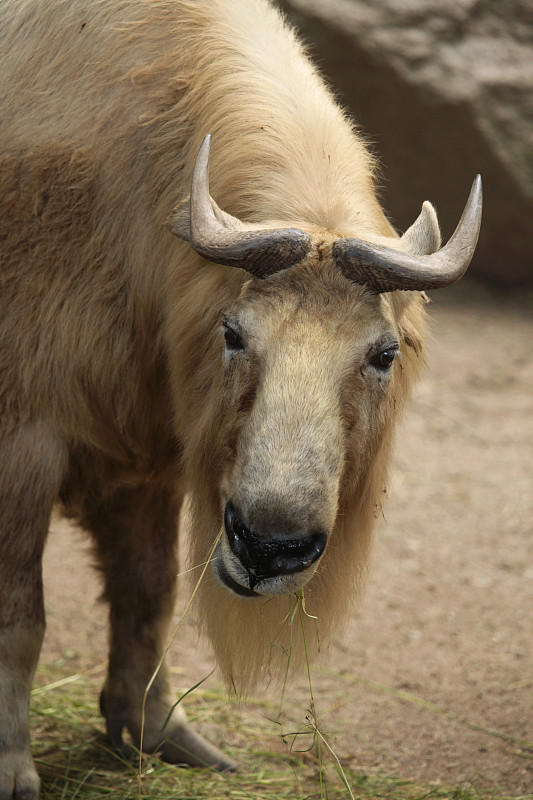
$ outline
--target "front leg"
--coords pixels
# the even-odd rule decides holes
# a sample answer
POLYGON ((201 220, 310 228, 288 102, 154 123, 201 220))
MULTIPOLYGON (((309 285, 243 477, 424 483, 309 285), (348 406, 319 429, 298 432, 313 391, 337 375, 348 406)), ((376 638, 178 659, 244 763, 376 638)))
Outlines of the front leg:
MULTIPOLYGON (((123 728, 128 729, 137 748, 141 745, 142 707, 145 690, 160 660, 167 640, 169 624, 173 611, 178 568, 176 554, 177 526, 179 504, 166 489, 149 487, 135 490, 118 490, 112 498, 86 510, 84 523, 93 533, 105 581, 105 597, 110 605, 110 648, 108 674, 101 696, 101 706, 111 741, 117 746, 121 745, 123 728)), ((147 697, 142 743, 145 752, 160 752, 164 761, 233 770, 235 765, 188 726, 185 713, 181 706, 174 708, 165 726, 169 713, 176 701, 171 686, 167 665, 164 661, 147 697)))
POLYGON ((44 423, 27 423, 0 436, 0 800, 35 800, 39 793, 39 781, 30 751, 29 720, 29 697, 45 628, 41 562, 52 506, 58 494, 66 463, 66 456, 62 445, 44 423))
MULTIPOLYGON (((28 618, 6 625, 0 623, 0 800, 34 800, 38 797, 40 783, 30 751, 29 716, 29 699, 35 670, 40 652, 44 631, 44 617, 40 613, 35 620, 28 618)), ((39 587, 31 587, 30 592, 34 596, 39 587)), ((4 570, 0 568, 0 581, 4 578, 4 570)), ((4 592, 0 591, 0 603, 4 592)), ((5 592, 6 583, 2 585, 5 592)))

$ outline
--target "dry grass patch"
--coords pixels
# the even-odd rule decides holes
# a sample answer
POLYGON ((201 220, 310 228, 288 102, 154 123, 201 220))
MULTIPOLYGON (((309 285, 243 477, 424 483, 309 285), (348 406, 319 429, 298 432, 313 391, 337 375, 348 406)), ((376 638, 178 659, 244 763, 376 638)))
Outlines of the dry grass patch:
POLYGON ((42 779, 42 800, 77 800, 153 798, 157 800, 249 800, 345 800, 349 798, 386 798, 390 800, 421 800, 425 798, 464 800, 481 800, 482 796, 474 792, 422 786, 375 774, 359 774, 345 767, 342 774, 334 754, 330 752, 328 744, 313 731, 311 712, 303 710, 301 728, 279 719, 277 706, 273 702, 255 700, 244 705, 231 702, 223 690, 201 687, 187 697, 187 707, 190 719, 240 763, 241 768, 238 774, 220 774, 205 770, 169 766, 152 757, 144 757, 139 781, 138 750, 126 743, 120 752, 112 749, 107 740, 97 704, 98 688, 102 679, 102 667, 74 674, 67 673, 65 666, 39 670, 32 698, 32 723, 35 759, 42 779))

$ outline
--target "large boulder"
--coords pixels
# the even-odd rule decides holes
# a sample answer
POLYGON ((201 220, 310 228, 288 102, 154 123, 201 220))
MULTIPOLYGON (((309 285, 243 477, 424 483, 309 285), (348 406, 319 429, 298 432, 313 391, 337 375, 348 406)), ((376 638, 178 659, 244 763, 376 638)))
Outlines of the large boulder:
POLYGON ((515 285, 533 283, 533 2, 527 0, 309 0, 280 0, 280 4, 308 40, 312 54, 368 138, 382 163, 382 200, 396 226, 402 231, 416 218, 422 201, 429 198, 436 205, 445 239, 453 232, 475 174, 481 172, 484 186, 484 213, 480 243, 470 271, 496 282, 515 285))

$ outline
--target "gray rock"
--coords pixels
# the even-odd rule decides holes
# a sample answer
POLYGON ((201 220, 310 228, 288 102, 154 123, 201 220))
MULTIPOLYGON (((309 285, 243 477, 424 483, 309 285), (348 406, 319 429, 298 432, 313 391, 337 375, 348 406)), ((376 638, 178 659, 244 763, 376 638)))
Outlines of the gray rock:
POLYGON ((471 271, 503 285, 533 284, 533 0, 280 0, 280 4, 308 40, 312 54, 371 142, 382 163, 382 200, 394 224, 402 231, 416 218, 423 200, 429 199, 436 205, 445 239, 454 231, 475 173, 482 173, 484 188, 484 216, 480 240, 471 271))

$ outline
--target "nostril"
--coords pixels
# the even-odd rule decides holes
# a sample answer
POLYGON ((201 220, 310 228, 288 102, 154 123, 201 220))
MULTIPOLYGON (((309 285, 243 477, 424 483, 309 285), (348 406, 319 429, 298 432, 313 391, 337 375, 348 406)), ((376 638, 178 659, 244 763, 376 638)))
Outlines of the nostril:
POLYGON ((311 538, 310 545, 308 551, 309 564, 313 563, 320 558, 326 547, 327 537, 325 533, 322 532, 314 534, 311 538))
POLYGON ((231 527, 233 532, 240 538, 244 540, 250 532, 248 530, 237 515, 234 513, 231 523, 231 527))
POLYGON ((228 540, 232 551, 237 557, 243 565, 248 565, 251 559, 250 553, 248 548, 240 538, 235 534, 228 536, 228 540))
POLYGON ((253 546, 256 537, 254 533, 249 530, 243 522, 236 511, 230 500, 227 504, 225 512, 225 527, 226 533, 231 550, 244 565, 251 563, 251 555, 248 545, 253 546))
POLYGON ((320 558, 325 549, 327 541, 327 536, 323 533, 316 533, 304 539, 299 539, 286 542, 284 548, 282 545, 270 560, 268 566, 268 573, 272 575, 289 574, 307 569, 320 558))

